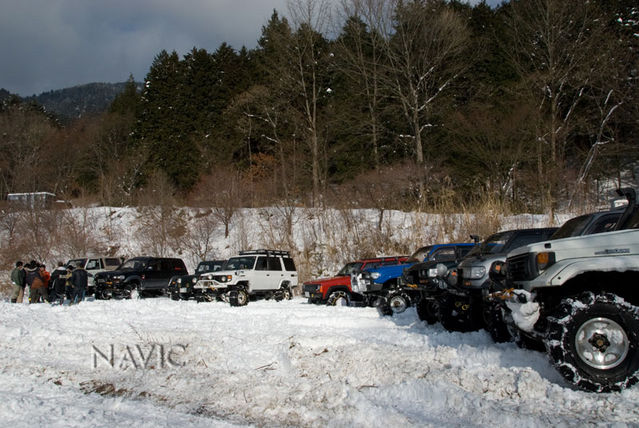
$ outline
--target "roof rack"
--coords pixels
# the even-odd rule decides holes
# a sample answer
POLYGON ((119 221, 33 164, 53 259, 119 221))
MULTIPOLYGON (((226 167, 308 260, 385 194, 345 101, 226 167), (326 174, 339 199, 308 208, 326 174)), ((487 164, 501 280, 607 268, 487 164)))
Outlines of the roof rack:
POLYGON ((242 255, 275 255, 291 257, 289 251, 277 250, 258 249, 256 250, 248 250, 240 251, 239 254, 242 255))

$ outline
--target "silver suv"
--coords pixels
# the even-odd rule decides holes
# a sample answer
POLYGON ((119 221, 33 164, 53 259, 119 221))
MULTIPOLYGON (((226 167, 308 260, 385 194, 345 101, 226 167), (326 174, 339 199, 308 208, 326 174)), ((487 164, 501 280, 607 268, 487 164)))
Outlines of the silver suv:
POLYGON ((214 298, 219 297, 229 302, 231 306, 243 306, 247 304, 250 298, 263 298, 268 299, 272 298, 279 300, 292 298, 293 288, 298 285, 298 278, 295 264, 288 251, 272 250, 251 250, 247 251, 240 251, 239 255, 230 258, 225 265, 224 270, 202 274, 193 288, 198 289, 214 298))

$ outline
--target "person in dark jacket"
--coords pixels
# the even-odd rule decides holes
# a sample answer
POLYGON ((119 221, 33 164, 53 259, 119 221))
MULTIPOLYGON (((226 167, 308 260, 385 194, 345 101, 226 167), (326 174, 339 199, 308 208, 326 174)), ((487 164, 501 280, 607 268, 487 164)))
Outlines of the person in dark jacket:
POLYGON ((78 267, 73 270, 71 277, 71 281, 73 288, 73 298, 72 303, 75 304, 83 301, 86 291, 88 284, 88 274, 86 270, 82 267, 78 267))
POLYGON ((32 284, 35 278, 39 276, 38 274, 39 266, 38 264, 34 259, 24 266, 26 275, 25 278, 25 291, 28 295, 28 301, 31 302, 32 292, 32 284))
POLYGON ((25 285, 25 278, 26 274, 24 270, 24 266, 22 261, 17 261, 15 267, 11 273, 11 279, 13 287, 13 292, 11 298, 11 303, 22 303, 24 293, 25 285))
POLYGON ((51 278, 49 284, 49 302, 54 303, 59 301, 60 305, 64 302, 65 292, 65 286, 67 278, 67 271, 62 262, 58 262, 58 266, 56 268, 51 274, 51 278))

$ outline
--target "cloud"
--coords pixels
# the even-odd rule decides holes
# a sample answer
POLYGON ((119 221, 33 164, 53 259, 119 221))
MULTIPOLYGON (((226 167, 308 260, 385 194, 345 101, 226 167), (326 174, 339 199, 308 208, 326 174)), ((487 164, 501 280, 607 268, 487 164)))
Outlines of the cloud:
POLYGON ((4 4, 0 16, 0 55, 3 59, 3 65, 0 69, 0 87, 24 96, 85 83, 100 81, 106 82, 125 81, 131 72, 138 81, 144 78, 153 59, 163 49, 169 51, 176 50, 181 56, 195 46, 213 51, 224 41, 238 49, 244 45, 254 48, 262 27, 267 21, 274 8, 281 12, 286 11, 286 0, 126 0, 95 1, 91 0, 10 0, 4 4))
MULTIPOLYGON (((224 41, 236 48, 255 46, 262 29, 275 9, 282 15, 287 15, 287 0, 12 0, 4 0, 0 17, 0 56, 2 63, 0 70, 0 87, 23 96, 93 82, 124 82, 131 73, 139 81, 143 80, 154 58, 161 50, 176 51, 181 57, 194 47, 214 51, 224 41)), ((337 4, 339 0, 328 0, 337 4)))

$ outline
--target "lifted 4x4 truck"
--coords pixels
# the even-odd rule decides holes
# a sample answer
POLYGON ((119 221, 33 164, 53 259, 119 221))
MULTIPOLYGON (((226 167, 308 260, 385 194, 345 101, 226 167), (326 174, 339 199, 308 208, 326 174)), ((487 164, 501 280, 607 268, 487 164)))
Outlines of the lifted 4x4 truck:
POLYGON ((389 256, 385 257, 362 259, 348 263, 333 277, 313 280, 305 282, 303 289, 305 297, 307 297, 309 303, 325 303, 331 306, 342 304, 346 305, 352 300, 351 279, 351 274, 357 274, 365 269, 389 265, 397 265, 401 264, 407 260, 408 256, 389 256))
POLYGON ((639 207, 634 188, 617 191, 628 199, 628 205, 613 231, 591 235, 567 238, 525 246, 510 252, 501 272, 506 275, 508 285, 514 288, 505 304, 518 331, 529 339, 542 343, 554 365, 566 380, 580 389, 597 392, 620 391, 638 382, 639 375, 639 207))
POLYGON ((292 298, 293 289, 298 285, 298 278, 295 264, 288 251, 272 250, 250 250, 240 252, 238 256, 232 257, 225 264, 223 270, 202 274, 194 286, 194 291, 199 290, 208 296, 208 300, 219 298, 229 302, 231 306, 242 306, 247 305, 250 299, 262 298, 279 300, 292 298))

